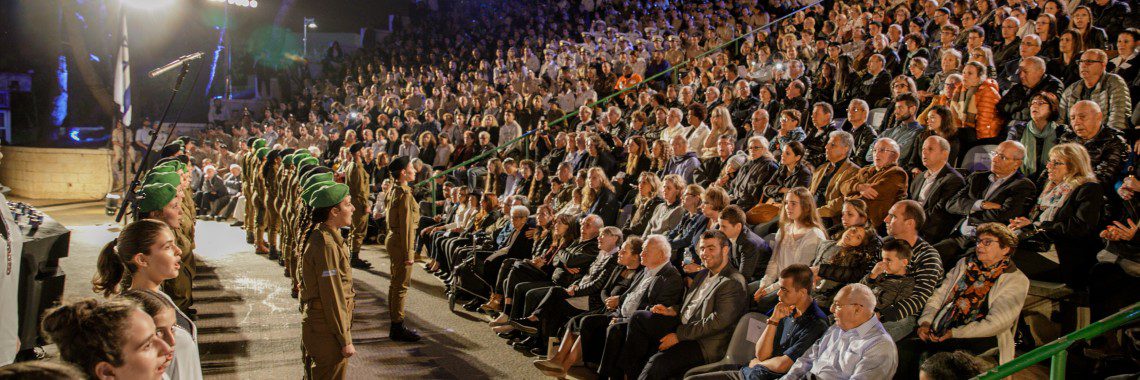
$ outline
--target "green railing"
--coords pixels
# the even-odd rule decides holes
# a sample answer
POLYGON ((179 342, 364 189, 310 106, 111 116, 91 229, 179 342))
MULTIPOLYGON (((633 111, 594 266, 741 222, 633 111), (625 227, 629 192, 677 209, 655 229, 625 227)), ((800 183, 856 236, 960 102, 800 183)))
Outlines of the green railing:
POLYGON ((975 378, 983 380, 994 380, 1006 377, 1037 363, 1051 358, 1050 373, 1050 379, 1057 380, 1064 379, 1065 375, 1067 355, 1067 349, 1074 343, 1101 335, 1140 318, 1140 303, 1136 303, 1106 318, 1096 322, 1018 357, 975 378))

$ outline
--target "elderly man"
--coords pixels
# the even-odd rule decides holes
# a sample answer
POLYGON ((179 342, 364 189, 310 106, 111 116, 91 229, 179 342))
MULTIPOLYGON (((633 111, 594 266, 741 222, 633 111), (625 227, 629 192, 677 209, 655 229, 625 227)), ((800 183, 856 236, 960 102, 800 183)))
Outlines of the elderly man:
POLYGON ((683 136, 688 134, 689 130, 682 124, 683 118, 683 113, 681 109, 677 108, 670 108, 667 113, 666 120, 666 127, 661 132, 661 139, 671 143, 674 136, 681 135, 683 136))
POLYGON ((897 165, 900 155, 900 147, 895 141, 889 138, 881 138, 874 144, 873 155, 873 165, 862 168, 852 177, 840 185, 840 191, 846 199, 863 199, 867 204, 868 221, 874 226, 880 226, 888 209, 897 201, 906 197, 907 173, 897 165))
POLYGON ((953 167, 948 164, 951 144, 944 138, 933 134, 923 142, 921 153, 921 162, 925 170, 916 175, 911 182, 908 193, 908 199, 916 201, 923 206, 929 220, 920 232, 921 236, 934 239, 939 239, 950 234, 955 226, 959 216, 951 214, 947 209, 948 202, 964 185, 964 177, 953 167))
POLYGON ((1032 56, 1021 59, 1017 66, 1017 81, 1003 93, 997 104, 998 113, 1004 120, 1025 122, 1030 120, 1029 104, 1031 99, 1039 93, 1046 92, 1057 94, 1063 86, 1060 79, 1046 73, 1046 61, 1039 57, 1032 56))
POLYGON ((1042 43, 1039 36, 1035 34, 1027 34, 1021 38, 1018 48, 1018 56, 1019 60, 1014 60, 1001 64, 997 79, 1001 88, 1009 88, 1010 84, 1018 82, 1021 60, 1032 57, 1038 57, 1042 49, 1042 43))
POLYGON ((829 134, 828 142, 825 146, 826 164, 818 168, 813 174, 809 189, 813 195, 821 218, 828 219, 834 219, 840 217, 844 196, 840 190, 841 185, 858 172, 859 166, 852 163, 849 159, 855 145, 855 140, 850 133, 843 131, 834 131, 829 134))
POLYGON ((1092 100, 1080 100, 1071 106, 1068 113, 1071 126, 1071 130, 1060 136, 1060 143, 1075 143, 1083 145, 1088 151, 1093 169, 1098 180, 1105 188, 1106 194, 1113 193, 1115 185, 1121 178, 1128 150, 1122 131, 1105 125, 1105 116, 1100 105, 1092 100))
MULTIPOLYGON (((676 308, 680 305, 684 296, 685 289, 681 274, 677 268, 670 264, 669 260, 672 250, 665 236, 655 234, 647 237, 644 243, 641 258, 643 269, 636 274, 627 292, 619 296, 610 297, 603 301, 614 310, 614 320, 607 329, 604 347, 598 369, 599 379, 622 378, 624 375, 619 367, 624 351, 628 328, 628 319, 638 312, 648 310, 652 307, 676 308)), ((588 350, 595 348, 593 344, 584 344, 583 349, 588 350)), ((582 335, 591 334, 583 330, 582 335)))
POLYGON ((705 269, 699 272, 680 306, 654 305, 647 311, 636 311, 630 319, 620 365, 629 379, 661 379, 679 377, 691 368, 718 360, 724 356, 733 330, 747 303, 744 277, 729 264, 730 241, 721 231, 713 230, 704 232, 700 240, 700 256, 705 269))
POLYGON ((976 172, 967 177, 965 186, 951 198, 946 208, 949 213, 965 218, 955 227, 955 231, 950 237, 934 244, 944 262, 955 263, 974 242, 976 227, 987 222, 1007 223, 1015 217, 1027 216, 1037 197, 1037 187, 1019 171, 1025 157, 1025 148, 1021 143, 1014 141, 1006 141, 999 144, 993 155, 991 170, 976 172))
POLYGON ((242 173, 241 166, 237 164, 231 164, 229 167, 229 172, 224 179, 224 185, 226 189, 226 194, 218 203, 212 214, 215 215, 217 220, 224 220, 231 217, 236 207, 237 201, 242 192, 242 173))
POLYGON ((837 294, 831 308, 836 324, 828 329, 821 338, 798 359, 783 378, 788 379, 820 378, 825 379, 888 379, 893 377, 898 363, 897 350, 894 342, 885 330, 874 312, 876 299, 870 288, 860 283, 855 283, 843 287, 837 294))
POLYGON ((885 71, 886 60, 881 54, 872 54, 867 62, 867 73, 863 75, 858 84, 853 87, 851 96, 855 98, 871 100, 873 106, 877 108, 887 106, 890 100, 890 85, 891 77, 889 73, 885 71))
POLYGON ((670 139, 674 155, 666 165, 664 171, 666 175, 672 174, 676 174, 682 177, 688 183, 692 183, 694 178, 694 174, 701 165, 700 161, 696 153, 689 150, 689 145, 684 135, 675 135, 670 139))
POLYGON ((768 140, 761 136, 752 136, 747 143, 747 151, 749 159, 738 171, 736 175, 729 184, 727 189, 734 204, 738 206, 746 212, 759 203, 762 187, 772 181, 778 173, 778 165, 770 153, 768 140))
POLYGON ((1062 120, 1070 118, 1069 113, 1074 105, 1083 100, 1090 100, 1098 105, 1102 113, 1106 125, 1120 131, 1126 131, 1132 112, 1132 102, 1128 86, 1124 79, 1117 75, 1106 71, 1108 56, 1102 49, 1090 49, 1082 53, 1079 65, 1079 73, 1081 80, 1068 86, 1064 91, 1061 97, 1061 116, 1062 120))
POLYGON ((748 126, 747 131, 741 139, 737 143, 737 147, 741 150, 747 151, 748 141, 753 137, 763 137, 770 141, 777 136, 778 133, 775 129, 769 128, 770 116, 767 110, 763 108, 759 108, 752 112, 748 123, 742 124, 748 126))

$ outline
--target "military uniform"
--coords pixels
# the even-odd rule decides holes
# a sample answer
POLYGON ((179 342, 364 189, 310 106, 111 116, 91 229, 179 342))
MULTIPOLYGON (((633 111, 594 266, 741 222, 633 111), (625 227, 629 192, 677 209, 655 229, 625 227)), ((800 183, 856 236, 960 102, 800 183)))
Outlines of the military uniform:
POLYGON ((368 221, 369 217, 369 201, 371 177, 364 168, 363 164, 358 161, 353 161, 347 170, 346 183, 350 190, 351 201, 355 209, 350 237, 351 238, 350 249, 354 257, 358 256, 362 245, 367 234, 368 221))
POLYGON ((352 270, 349 264, 348 247, 339 232, 321 224, 311 233, 308 240, 308 247, 304 252, 302 266, 301 300, 303 305, 302 340, 306 353, 315 365, 310 369, 311 379, 345 379, 348 361, 342 354, 343 347, 352 343, 351 328, 355 294, 352 279, 352 270))
POLYGON ((389 306, 390 316, 393 324, 402 324, 405 316, 404 307, 407 294, 407 289, 410 283, 411 258, 412 250, 420 216, 418 204, 414 197, 411 189, 406 183, 392 187, 386 200, 386 207, 387 233, 385 239, 385 247, 391 262, 391 278, 389 292, 389 306))

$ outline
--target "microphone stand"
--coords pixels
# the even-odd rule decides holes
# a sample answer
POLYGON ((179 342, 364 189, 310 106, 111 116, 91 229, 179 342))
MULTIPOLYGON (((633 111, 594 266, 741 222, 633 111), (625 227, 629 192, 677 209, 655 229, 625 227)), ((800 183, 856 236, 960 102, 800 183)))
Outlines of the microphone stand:
MULTIPOLYGON (((131 182, 127 190, 124 194, 124 198, 116 215, 115 222, 119 224, 122 220, 128 207, 132 207, 133 211, 137 211, 137 201, 140 195, 136 193, 140 186, 140 177, 143 172, 144 167, 149 170, 150 166, 148 162, 159 133, 164 126, 164 122, 172 105, 189 70, 190 61, 188 60, 182 63, 180 71, 167 104, 154 130, 150 131, 150 141, 146 151, 141 158, 138 169, 135 173, 131 182)), ((175 133, 172 129, 170 132, 175 133)))

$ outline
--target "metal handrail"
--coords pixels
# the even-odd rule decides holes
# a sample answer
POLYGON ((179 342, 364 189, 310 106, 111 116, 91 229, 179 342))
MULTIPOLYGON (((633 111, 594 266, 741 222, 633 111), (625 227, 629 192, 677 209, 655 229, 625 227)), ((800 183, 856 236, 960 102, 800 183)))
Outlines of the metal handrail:
POLYGON ((1044 360, 1051 358, 1050 373, 1050 379, 1056 380, 1065 379, 1065 373, 1068 347, 1081 340, 1087 340, 1113 330, 1127 323, 1137 320, 1140 316, 1140 303, 1136 303, 1112 315, 1073 332, 1045 345, 1031 351, 974 378, 976 379, 987 380, 1001 379, 1044 360))

